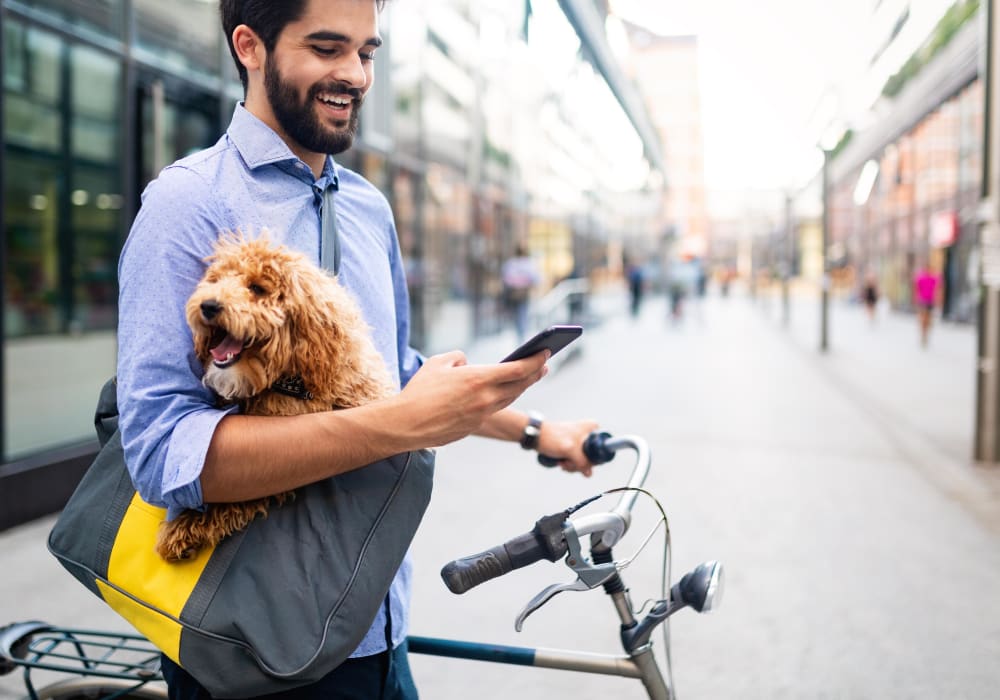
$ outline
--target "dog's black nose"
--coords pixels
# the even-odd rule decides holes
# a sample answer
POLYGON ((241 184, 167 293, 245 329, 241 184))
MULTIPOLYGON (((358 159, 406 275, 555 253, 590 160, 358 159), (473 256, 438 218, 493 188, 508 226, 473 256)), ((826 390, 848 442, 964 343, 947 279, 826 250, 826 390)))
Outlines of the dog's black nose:
POLYGON ((213 320, 222 310, 222 305, 215 300, 208 300, 201 303, 200 308, 203 318, 207 321, 213 320))

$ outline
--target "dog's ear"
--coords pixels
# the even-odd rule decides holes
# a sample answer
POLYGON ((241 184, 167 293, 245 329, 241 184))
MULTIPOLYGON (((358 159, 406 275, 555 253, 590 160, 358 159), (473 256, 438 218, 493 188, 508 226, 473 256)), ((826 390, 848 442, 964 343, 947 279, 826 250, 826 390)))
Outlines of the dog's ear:
POLYGON ((330 352, 341 355, 346 339, 346 334, 363 323, 354 301, 332 276, 303 258, 300 263, 289 267, 288 292, 284 304, 292 329, 292 353, 297 371, 304 376, 317 367, 316 354, 330 352))

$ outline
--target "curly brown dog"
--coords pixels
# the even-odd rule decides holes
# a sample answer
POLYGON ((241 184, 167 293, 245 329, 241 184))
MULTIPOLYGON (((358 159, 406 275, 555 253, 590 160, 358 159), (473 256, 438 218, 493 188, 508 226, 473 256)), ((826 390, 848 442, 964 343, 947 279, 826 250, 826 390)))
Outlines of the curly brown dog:
MULTIPOLYGON (((253 240, 227 235, 218 242, 203 277, 186 304, 186 317, 193 334, 195 350, 205 369, 203 383, 217 393, 222 403, 237 403, 245 415, 295 415, 358 406, 387 396, 396 391, 383 361, 371 341, 370 332, 353 298, 334 278, 295 251, 272 245, 266 237, 253 240)), ((257 515, 265 515, 272 500, 280 505, 290 493, 245 502, 208 504, 204 512, 190 510, 162 524, 155 549, 166 560, 190 559, 203 547, 216 545, 222 538, 246 527, 257 515)))

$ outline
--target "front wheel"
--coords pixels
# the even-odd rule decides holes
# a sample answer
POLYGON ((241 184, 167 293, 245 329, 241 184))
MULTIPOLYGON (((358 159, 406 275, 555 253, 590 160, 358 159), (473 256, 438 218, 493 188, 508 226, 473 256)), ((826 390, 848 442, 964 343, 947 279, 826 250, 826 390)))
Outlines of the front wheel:
POLYGON ((90 678, 80 678, 63 681, 49 685, 37 691, 38 700, 114 700, 120 698, 126 698, 136 700, 166 700, 167 694, 165 687, 162 683, 153 683, 137 686, 135 682, 125 680, 90 678))

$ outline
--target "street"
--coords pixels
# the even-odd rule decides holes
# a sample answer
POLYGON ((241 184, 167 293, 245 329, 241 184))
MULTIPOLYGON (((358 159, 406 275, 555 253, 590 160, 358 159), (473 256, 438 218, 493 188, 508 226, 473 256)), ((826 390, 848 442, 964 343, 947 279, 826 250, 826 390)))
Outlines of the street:
MULTIPOLYGON (((719 559, 726 567, 725 593, 719 610, 703 617, 684 609, 671 620, 673 677, 680 698, 991 698, 1000 686, 1000 507, 1000 471, 971 464, 976 330, 938 323, 927 348, 919 348, 915 318, 883 311, 872 325, 858 306, 836 301, 831 317, 829 354, 818 353, 818 301, 797 296, 785 328, 778 299, 710 298, 686 308, 683 322, 669 322, 662 297, 649 299, 638 318, 627 317, 625 293, 601 299, 603 323, 585 330, 579 353, 526 393, 518 407, 539 410, 549 419, 592 417, 611 433, 642 435, 652 446, 653 468, 646 485, 667 510, 672 541, 672 581, 704 560, 719 559)), ((533 596, 550 583, 571 581, 574 575, 561 563, 541 563, 455 597, 443 586, 437 571, 449 560, 486 549, 531 528, 535 520, 626 482, 632 454, 624 453, 589 479, 542 468, 517 447, 472 437, 439 450, 435 494, 413 546, 416 568, 411 633, 501 644, 620 653, 617 616, 601 590, 563 593, 528 618, 521 634, 514 632, 514 618, 533 596)), ((0 533, 0 621, 38 619, 69 626, 124 628, 124 623, 66 574, 44 549, 52 517, 0 533)), ((423 698, 642 698, 646 695, 637 680, 413 655, 410 661, 423 698)), ((663 531, 661 527, 624 573, 635 607, 659 597, 663 531)), ((656 507, 640 496, 631 531, 615 552, 619 558, 635 554, 655 523, 656 507)), ((472 361, 494 362, 515 346, 512 336, 492 339, 468 350, 472 361)), ((0 678, 0 700, 22 696, 19 674, 0 678)), ((611 496, 589 509, 613 505, 611 496)))

